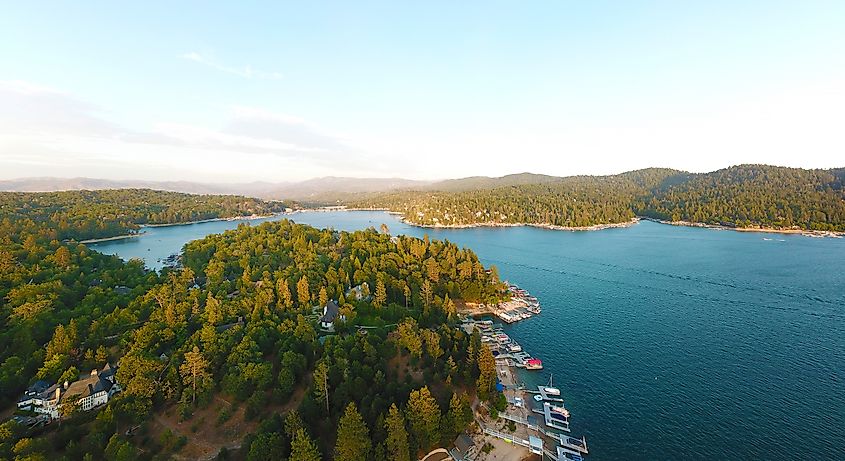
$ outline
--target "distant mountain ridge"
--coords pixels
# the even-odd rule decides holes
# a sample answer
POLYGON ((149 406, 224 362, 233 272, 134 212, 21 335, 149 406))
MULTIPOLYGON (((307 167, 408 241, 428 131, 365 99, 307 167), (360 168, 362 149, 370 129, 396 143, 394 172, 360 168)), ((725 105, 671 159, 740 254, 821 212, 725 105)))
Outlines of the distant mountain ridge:
POLYGON ((39 177, 0 180, 0 190, 14 192, 47 192, 77 190, 131 189, 147 189, 197 194, 245 195, 265 199, 277 199, 331 202, 351 194, 362 194, 411 189, 428 186, 433 181, 421 181, 398 178, 365 178, 331 177, 315 178, 299 182, 281 182, 277 183, 260 182, 224 184, 181 181, 113 180, 81 177, 73 178, 39 177))
POLYGON ((455 179, 449 179, 432 183, 425 189, 443 191, 461 191, 511 186, 526 184, 534 184, 560 181, 563 177, 552 176, 525 172, 497 177, 477 176, 455 179))
POLYGON ((400 178, 365 178, 331 177, 316 178, 294 183, 279 186, 270 190, 265 198, 297 200, 297 201, 326 203, 368 194, 422 188, 432 185, 432 181, 411 180, 400 178))
POLYGON ((197 194, 252 195, 243 193, 248 190, 255 194, 260 191, 270 190, 283 184, 264 183, 260 182, 237 184, 214 184, 185 181, 113 180, 83 177, 69 178, 43 177, 31 177, 7 180, 0 180, 0 190, 16 192, 47 192, 79 190, 128 189, 147 189, 197 194))
POLYGON ((494 225, 524 223, 545 224, 567 228, 623 223, 640 216, 674 222, 708 224, 744 228, 798 229, 845 232, 845 169, 805 169, 758 165, 738 165, 707 173, 694 173, 664 168, 647 168, 614 175, 561 177, 530 173, 520 173, 497 177, 478 176, 440 181, 423 181, 398 178, 369 178, 323 177, 292 183, 207 184, 191 182, 117 181, 87 178, 30 178, 0 181, 0 189, 19 191, 142 188, 199 194, 245 195, 265 199, 297 201, 305 205, 343 204, 355 207, 377 207, 403 213, 407 222, 432 226, 494 225))

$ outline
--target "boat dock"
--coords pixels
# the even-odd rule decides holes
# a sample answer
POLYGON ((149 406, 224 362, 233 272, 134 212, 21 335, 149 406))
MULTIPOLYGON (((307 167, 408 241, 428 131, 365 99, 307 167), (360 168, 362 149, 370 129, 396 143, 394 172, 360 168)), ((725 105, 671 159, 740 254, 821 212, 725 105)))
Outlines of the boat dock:
POLYGON ((509 324, 532 317, 541 313, 541 307, 538 299, 516 285, 505 282, 507 285, 507 292, 510 296, 509 300, 494 304, 466 304, 466 311, 462 313, 474 316, 480 316, 486 314, 494 315, 504 322, 509 324))
POLYGON ((553 440, 569 450, 577 452, 581 454, 587 454, 588 450, 586 440, 584 437, 580 439, 564 434, 557 433, 547 430, 541 426, 542 422, 534 421, 533 416, 529 416, 525 418, 509 414, 503 413, 499 417, 524 426, 531 430, 538 432, 553 440))
POLYGON ((534 412, 544 416, 546 426, 555 429, 567 432, 570 432, 569 423, 569 412, 562 406, 556 406, 544 401, 542 409, 533 409, 534 412))
POLYGON ((556 446, 556 452, 551 452, 544 448, 544 455, 553 461, 583 461, 584 459, 583 455, 576 451, 571 450, 561 446, 556 446))
POLYGON ((484 434, 527 448, 533 453, 555 461, 582 461, 588 452, 586 439, 570 436, 570 414, 564 405, 564 399, 560 389, 554 386, 551 376, 547 385, 541 385, 528 389, 517 376, 515 370, 521 368, 527 370, 542 369, 542 360, 532 356, 511 337, 505 333, 502 325, 498 325, 489 320, 475 320, 467 317, 461 326, 468 334, 476 329, 480 330, 482 343, 489 347, 494 356, 497 370, 497 383, 503 391, 508 402, 507 409, 498 413, 498 417, 504 421, 486 420, 479 421, 484 434), (504 422, 516 425, 517 429, 513 431, 506 431, 500 426, 504 422))
MULTIPOLYGON (((539 401, 557 402, 562 403, 565 401, 558 395, 560 394, 552 395, 547 392, 547 387, 543 386, 538 386, 538 391, 526 390, 526 392, 540 397, 539 401)), ((537 397, 534 398, 537 400, 537 397)))

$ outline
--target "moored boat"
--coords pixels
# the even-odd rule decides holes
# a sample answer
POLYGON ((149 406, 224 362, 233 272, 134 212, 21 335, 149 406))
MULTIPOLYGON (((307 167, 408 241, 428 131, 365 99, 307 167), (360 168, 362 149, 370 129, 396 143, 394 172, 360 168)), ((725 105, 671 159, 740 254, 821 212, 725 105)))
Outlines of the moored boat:
POLYGON ((526 365, 525 366, 526 370, 538 370, 543 369, 543 365, 541 359, 532 358, 525 361, 526 365))
POLYGON ((553 386, 553 377, 551 374, 550 377, 549 383, 547 386, 543 386, 542 389, 547 395, 554 396, 556 397, 561 395, 561 393, 559 389, 553 386))

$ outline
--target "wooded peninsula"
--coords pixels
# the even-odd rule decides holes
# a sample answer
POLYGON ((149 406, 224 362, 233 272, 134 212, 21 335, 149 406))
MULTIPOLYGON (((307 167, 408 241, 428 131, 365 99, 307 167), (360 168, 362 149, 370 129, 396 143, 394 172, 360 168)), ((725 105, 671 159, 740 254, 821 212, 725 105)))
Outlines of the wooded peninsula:
POLYGON ((496 302, 506 295, 494 268, 485 268, 473 252, 447 242, 388 235, 373 229, 351 233, 317 229, 284 221, 245 226, 186 244, 180 268, 149 272, 138 259, 124 262, 67 239, 122 233, 141 224, 274 211, 277 205, 241 198, 130 191, 91 192, 25 195, 4 193, 0 242, 0 388, 3 407, 17 407, 15 418, 0 425, 0 458, 20 460, 70 459, 153 460, 177 458, 336 460, 411 460, 437 446, 446 446, 472 422, 472 401, 483 400, 492 412, 505 407, 503 395, 494 389, 496 371, 493 357, 478 335, 457 328, 456 306, 465 302, 496 302), (49 203, 49 211, 26 202, 34 198, 49 203))

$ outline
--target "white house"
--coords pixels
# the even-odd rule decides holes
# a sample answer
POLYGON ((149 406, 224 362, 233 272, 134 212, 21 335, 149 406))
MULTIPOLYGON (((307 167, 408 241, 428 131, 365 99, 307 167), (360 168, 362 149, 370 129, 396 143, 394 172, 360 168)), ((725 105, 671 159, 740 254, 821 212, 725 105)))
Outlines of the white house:
POLYGON ((89 375, 72 383, 67 382, 46 387, 44 382, 40 381, 31 386, 19 400, 17 404, 18 408, 29 410, 48 415, 54 419, 59 419, 61 406, 69 401, 77 402, 80 410, 87 411, 100 406, 106 404, 113 395, 121 390, 115 378, 116 369, 107 363, 102 370, 92 370, 89 375))

